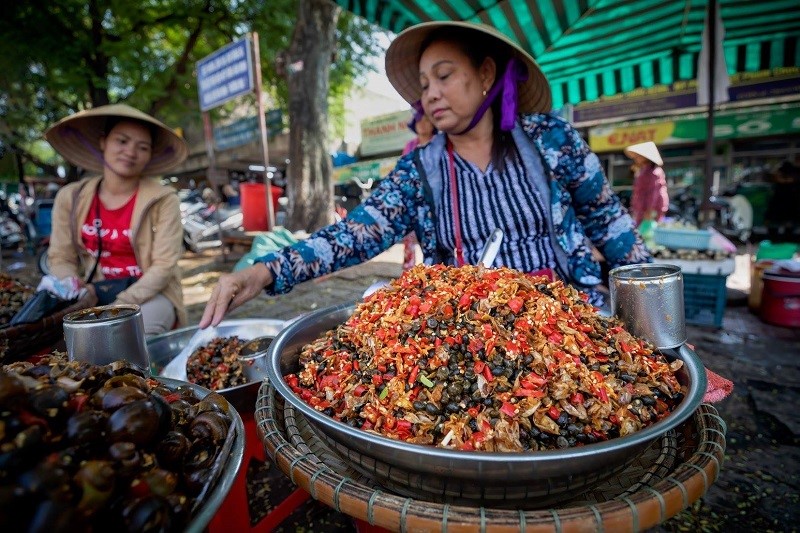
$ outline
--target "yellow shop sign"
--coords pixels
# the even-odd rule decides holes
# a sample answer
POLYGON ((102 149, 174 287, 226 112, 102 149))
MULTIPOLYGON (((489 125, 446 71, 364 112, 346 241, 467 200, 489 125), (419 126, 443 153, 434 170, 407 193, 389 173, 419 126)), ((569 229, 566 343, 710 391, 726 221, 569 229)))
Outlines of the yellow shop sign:
POLYGON ((652 141, 658 144, 662 144, 670 138, 675 128, 675 122, 670 121, 649 124, 605 126, 594 127, 589 130, 589 144, 593 151, 598 152, 620 151, 630 145, 643 142, 652 141))

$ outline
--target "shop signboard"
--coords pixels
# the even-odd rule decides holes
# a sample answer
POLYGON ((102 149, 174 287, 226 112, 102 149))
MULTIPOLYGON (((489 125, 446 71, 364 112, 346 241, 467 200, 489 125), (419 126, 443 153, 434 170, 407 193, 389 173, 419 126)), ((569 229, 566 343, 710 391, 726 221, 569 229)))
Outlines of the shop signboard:
MULTIPOLYGON (((658 146, 704 142, 706 138, 707 119, 705 115, 699 114, 679 119, 642 122, 632 122, 606 126, 600 126, 589 129, 589 145, 596 152, 620 151, 629 145, 653 140, 658 146)), ((720 111, 715 116, 714 133, 715 139, 729 139, 767 136, 800 133, 800 104, 789 104, 770 107, 720 111)))
POLYGON ((361 121, 361 140, 360 154, 364 156, 394 152, 399 154, 409 140, 414 139, 414 133, 406 126, 411 117, 409 111, 400 111, 373 117, 361 121))
MULTIPOLYGON (((697 80, 685 80, 666 85, 658 85, 648 88, 640 88, 629 92, 602 98, 596 101, 575 105, 572 111, 573 121, 577 124, 611 118, 641 115, 652 115, 662 112, 697 107, 697 80)), ((740 102, 753 99, 774 98, 800 93, 800 67, 782 67, 754 72, 738 73, 730 76, 729 102, 740 102)))
POLYGON ((253 65, 250 40, 245 38, 234 42, 216 51, 197 62, 197 77, 200 106, 201 110, 205 112, 226 102, 236 97, 253 91, 254 87, 253 65))
MULTIPOLYGON (((241 119, 226 125, 220 126, 214 128, 214 140, 216 149, 220 151, 241 146, 258 141, 260 135, 258 120, 255 116, 241 119)), ((283 128, 283 117, 281 109, 274 109, 266 112, 266 121, 268 136, 271 137, 281 132, 283 128)))
POLYGON ((386 176, 395 166, 397 162, 397 157, 392 157, 380 159, 354 163, 333 169, 333 178, 335 183, 344 184, 353 179, 357 179, 362 182, 366 182, 370 180, 379 180, 386 176))

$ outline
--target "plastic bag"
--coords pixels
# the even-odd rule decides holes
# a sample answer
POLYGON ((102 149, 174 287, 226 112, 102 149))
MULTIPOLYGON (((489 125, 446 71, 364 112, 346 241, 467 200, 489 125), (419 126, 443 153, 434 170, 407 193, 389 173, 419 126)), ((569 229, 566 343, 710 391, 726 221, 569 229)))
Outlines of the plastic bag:
POLYGON ((75 299, 71 300, 66 300, 54 295, 48 291, 44 290, 38 292, 23 305, 10 321, 10 326, 15 326, 20 324, 33 323, 37 322, 48 316, 61 310, 75 302, 75 299))
POLYGON ((265 255, 270 252, 276 251, 299 241, 290 231, 283 228, 278 228, 273 231, 259 234, 254 238, 253 243, 249 252, 240 258, 234 267, 232 271, 238 271, 253 265, 256 259, 265 255))

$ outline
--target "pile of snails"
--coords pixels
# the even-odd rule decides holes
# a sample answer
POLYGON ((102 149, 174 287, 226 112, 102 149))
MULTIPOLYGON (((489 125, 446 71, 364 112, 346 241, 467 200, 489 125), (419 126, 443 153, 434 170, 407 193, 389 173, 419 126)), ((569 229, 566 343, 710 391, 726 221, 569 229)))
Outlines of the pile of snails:
POLYGON ((0 368, 0 531, 62 531, 66 530, 153 531, 183 531, 224 463, 223 450, 233 430, 230 405, 220 394, 212 393, 200 400, 191 388, 169 388, 124 362, 101 366, 67 360, 52 354, 35 362, 19 362, 0 368))

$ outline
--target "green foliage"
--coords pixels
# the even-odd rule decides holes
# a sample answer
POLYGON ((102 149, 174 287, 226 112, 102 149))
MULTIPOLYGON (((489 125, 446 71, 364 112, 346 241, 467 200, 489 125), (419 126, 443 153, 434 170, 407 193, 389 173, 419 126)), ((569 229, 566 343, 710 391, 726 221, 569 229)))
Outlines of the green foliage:
MULTIPOLYGON (((297 0, 145 0, 135 2, 120 0, 27 0, 3 2, 0 11, 0 148, 17 150, 28 163, 52 172, 59 159, 46 153, 36 153, 33 147, 48 125, 71 113, 88 107, 123 101, 157 116, 167 123, 197 129, 200 121, 194 66, 197 61, 220 47, 253 31, 258 31, 265 91, 284 110, 288 99, 286 85, 276 68, 276 59, 289 45, 297 13, 297 0)), ((341 98, 368 69, 367 59, 381 51, 372 34, 373 28, 362 19, 343 12, 337 31, 339 44, 331 71, 331 99, 341 98)), ((214 111, 218 117, 231 113, 236 104, 230 104, 214 111)))

